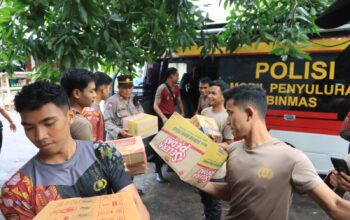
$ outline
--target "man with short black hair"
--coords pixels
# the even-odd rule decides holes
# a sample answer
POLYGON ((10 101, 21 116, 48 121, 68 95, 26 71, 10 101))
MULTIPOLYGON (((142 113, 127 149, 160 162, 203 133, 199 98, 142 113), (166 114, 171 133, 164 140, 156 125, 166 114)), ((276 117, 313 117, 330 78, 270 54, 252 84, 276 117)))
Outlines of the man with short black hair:
POLYGON ((217 183, 209 182, 202 190, 218 198, 228 201, 230 205, 226 218, 231 220, 236 219, 256 219, 287 220, 292 199, 293 189, 301 193, 306 193, 314 200, 334 219, 350 219, 350 202, 343 200, 332 191, 320 178, 316 172, 311 162, 304 153, 271 136, 266 127, 265 118, 267 109, 266 96, 266 92, 260 87, 249 85, 241 85, 230 90, 225 94, 226 98, 226 108, 228 115, 228 124, 231 128, 234 136, 243 140, 235 142, 228 149, 229 156, 227 162, 227 176, 226 183, 217 183))
POLYGON ((82 140, 93 140, 92 125, 81 113, 82 113, 83 108, 88 107, 93 103, 96 96, 95 89, 95 78, 92 72, 84 69, 70 69, 64 73, 61 79, 61 85, 65 90, 69 98, 71 108, 76 115, 75 120, 72 124, 70 128, 73 139, 82 140))
POLYGON ((208 77, 204 77, 199 80, 199 86, 200 96, 198 102, 197 111, 196 109, 196 114, 200 114, 202 111, 204 109, 210 106, 209 103, 208 97, 209 91, 209 86, 211 82, 210 78, 208 77))
MULTIPOLYGON (((229 88, 227 84, 222 80, 215 80, 209 84, 208 101, 211 106, 202 110, 200 114, 208 117, 213 118, 218 126, 221 136, 219 137, 213 137, 214 141, 221 147, 226 150, 227 146, 233 141, 233 137, 231 129, 227 124, 228 115, 224 106, 225 102, 224 95, 224 91, 229 88)), ((220 201, 208 194, 202 191, 200 191, 201 200, 203 204, 204 208, 204 214, 206 220, 221 220, 222 205, 220 201)), ((226 164, 224 164, 215 174, 210 181, 217 182, 224 182, 226 174, 226 164)))
MULTIPOLYGON (((180 94, 179 88, 177 84, 179 79, 179 74, 176 68, 171 67, 167 69, 166 74, 166 82, 160 85, 157 89, 153 106, 154 110, 158 116, 158 126, 160 130, 169 118, 175 111, 175 107, 178 106, 180 111, 180 115, 184 115, 184 110, 180 94)), ((168 181, 163 177, 161 168, 164 162, 155 152, 155 156, 156 174, 156 180, 160 183, 164 183, 168 181)))
POLYGON ((107 99, 109 95, 110 85, 112 81, 111 77, 110 77, 106 74, 102 72, 96 72, 95 74, 96 92, 96 96, 95 100, 90 107, 85 107, 83 110, 82 115, 89 120, 92 125, 92 130, 93 140, 96 141, 104 141, 104 130, 105 132, 104 125, 104 120, 103 115, 100 108, 100 104, 102 100, 106 100, 107 99))
POLYGON ((123 159, 120 153, 114 148, 105 143, 78 140, 74 140, 70 133, 70 126, 73 122, 75 114, 70 110, 68 98, 63 88, 52 83, 39 81, 23 87, 15 98, 15 106, 20 115, 26 136, 40 151, 32 158, 6 182, 2 189, 0 200, 0 208, 6 219, 33 219, 50 201, 75 197, 88 197, 121 192, 130 192, 143 219, 149 219, 149 214, 128 174, 124 171, 123 159))

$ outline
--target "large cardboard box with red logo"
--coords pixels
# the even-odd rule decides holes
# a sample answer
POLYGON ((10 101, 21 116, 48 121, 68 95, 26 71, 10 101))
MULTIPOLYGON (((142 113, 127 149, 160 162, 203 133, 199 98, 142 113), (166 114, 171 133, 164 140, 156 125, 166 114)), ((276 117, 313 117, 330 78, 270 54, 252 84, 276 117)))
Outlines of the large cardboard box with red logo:
POLYGON ((130 116, 129 116, 122 119, 123 129, 128 129, 130 134, 133 136, 141 136, 142 138, 146 138, 151 136, 157 133, 158 131, 158 118, 155 116, 143 113, 142 113, 134 115, 130 116))
POLYGON ((227 159, 228 156, 226 151, 220 147, 212 140, 189 121, 177 113, 174 113, 159 132, 153 139, 150 144, 152 147, 179 176, 184 181, 192 185, 199 187, 205 186, 206 184, 227 159))
POLYGON ((141 218, 135 203, 132 196, 130 192, 123 192, 115 194, 91 197, 83 198, 75 198, 52 201, 33 219, 36 220, 81 220, 100 220, 104 219, 113 220, 140 220, 141 218))
POLYGON ((122 155, 126 165, 126 168, 130 175, 133 176, 146 173, 148 168, 147 163, 147 159, 144 144, 141 137, 137 136, 139 137, 134 137, 121 139, 110 141, 107 142, 110 146, 115 147, 122 155))
POLYGON ((194 115, 190 120, 192 124, 193 124, 203 132, 214 140, 218 140, 222 139, 222 135, 216 122, 214 119, 206 116, 200 115, 194 115))

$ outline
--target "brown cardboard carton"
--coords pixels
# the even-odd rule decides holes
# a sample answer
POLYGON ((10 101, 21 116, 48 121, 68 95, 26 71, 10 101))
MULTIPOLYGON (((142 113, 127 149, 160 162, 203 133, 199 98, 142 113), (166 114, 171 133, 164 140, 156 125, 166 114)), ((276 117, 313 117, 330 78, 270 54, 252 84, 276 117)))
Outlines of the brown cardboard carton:
POLYGON ((140 220, 141 218, 135 203, 132 196, 130 192, 121 192, 115 194, 91 197, 83 198, 75 198, 52 201, 33 219, 36 220, 101 220, 105 219, 112 220, 140 220))
POLYGON ((174 113, 159 132, 153 139, 150 144, 156 152, 179 176, 184 181, 198 187, 204 187, 206 184, 227 159, 228 156, 225 150, 220 147, 206 135, 197 128, 190 122, 177 113, 174 113))
POLYGON ((133 136, 141 136, 142 138, 146 138, 151 136, 157 133, 158 131, 158 118, 155 116, 143 113, 142 113, 134 115, 130 116, 129 116, 122 119, 123 128, 129 130, 129 133, 133 136))
POLYGON ((222 136, 222 135, 216 122, 213 118, 201 115, 196 115, 192 117, 190 121, 193 124, 203 132, 210 137, 215 140, 219 139, 220 140, 222 136))
POLYGON ((110 145, 110 146, 115 147, 122 155, 126 165, 127 170, 131 176, 133 176, 146 173, 147 171, 147 159, 144 145, 141 137, 137 136, 139 137, 135 137, 120 139, 106 142, 110 145))

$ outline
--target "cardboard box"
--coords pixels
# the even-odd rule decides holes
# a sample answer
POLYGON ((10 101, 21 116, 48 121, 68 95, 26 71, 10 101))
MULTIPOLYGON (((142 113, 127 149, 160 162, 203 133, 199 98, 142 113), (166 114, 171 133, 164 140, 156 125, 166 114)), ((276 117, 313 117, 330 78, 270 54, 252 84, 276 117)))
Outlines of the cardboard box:
POLYGON ((131 116, 127 117, 126 117, 122 119, 123 128, 129 130, 129 133, 133 136, 141 136, 143 139, 151 136, 157 133, 158 131, 158 118, 155 116, 143 113, 142 113, 131 116))
POLYGON ((148 168, 147 163, 147 158, 144 145, 141 137, 137 136, 139 137, 135 137, 120 139, 106 142, 111 146, 114 147, 118 148, 116 149, 121 153, 126 164, 126 171, 132 176, 133 176, 146 173, 148 168))
POLYGON ((137 220, 141 219, 139 212, 133 199, 131 193, 127 192, 123 192, 115 194, 91 197, 83 198, 75 198, 52 201, 33 219, 36 220, 93 220, 91 219, 98 220, 106 219, 111 220, 137 220))
POLYGON ((153 139, 150 144, 157 154, 161 156, 164 160, 178 175, 182 180, 192 185, 199 187, 204 187, 218 169, 222 166, 227 159, 228 155, 226 151, 220 147, 206 135, 197 128, 190 122, 177 113, 174 113, 159 132, 153 139))
POLYGON ((192 117, 190 121, 193 124, 203 132, 210 137, 215 140, 218 139, 222 139, 222 135, 216 122, 214 119, 206 116, 200 115, 196 115, 192 117))

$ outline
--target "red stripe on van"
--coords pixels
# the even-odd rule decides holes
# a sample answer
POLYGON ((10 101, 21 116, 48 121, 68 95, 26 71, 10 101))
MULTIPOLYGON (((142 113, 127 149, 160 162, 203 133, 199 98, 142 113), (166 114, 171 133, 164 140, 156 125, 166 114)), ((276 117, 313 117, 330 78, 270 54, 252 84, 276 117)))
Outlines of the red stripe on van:
POLYGON ((266 121, 268 129, 279 130, 310 133, 321 134, 335 135, 339 135, 339 131, 341 127, 343 121, 326 120, 314 119, 296 118, 296 120, 292 121, 287 121, 280 117, 273 117, 267 116, 266 121))
POLYGON ((267 116, 281 116, 283 117, 285 115, 294 115, 298 118, 304 118, 321 119, 326 119, 337 120, 337 113, 319 112, 298 111, 283 110, 267 110, 267 116))

